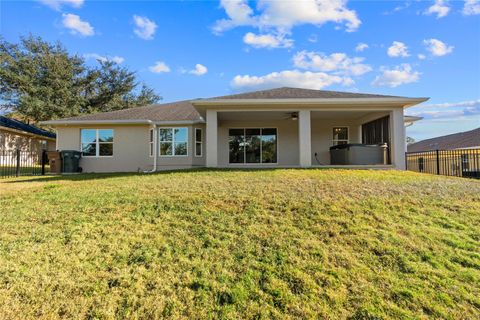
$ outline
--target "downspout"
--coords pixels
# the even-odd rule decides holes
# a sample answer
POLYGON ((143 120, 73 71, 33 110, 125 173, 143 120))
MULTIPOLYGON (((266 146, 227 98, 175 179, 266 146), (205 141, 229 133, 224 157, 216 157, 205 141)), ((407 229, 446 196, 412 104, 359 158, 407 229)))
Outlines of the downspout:
POLYGON ((143 172, 145 173, 152 173, 156 172, 157 166, 157 152, 158 148, 157 143, 158 138, 157 131, 157 126, 158 125, 154 124, 153 129, 153 149, 154 147, 153 154, 154 159, 153 162, 153 166, 152 170, 149 170, 143 172))

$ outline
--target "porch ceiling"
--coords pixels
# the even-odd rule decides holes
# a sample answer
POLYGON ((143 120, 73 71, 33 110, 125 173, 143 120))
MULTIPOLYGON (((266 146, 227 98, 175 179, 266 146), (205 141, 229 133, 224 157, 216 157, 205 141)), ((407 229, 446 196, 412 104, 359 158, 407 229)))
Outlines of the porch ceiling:
POLYGON ((260 120, 286 120, 290 119, 292 112, 296 112, 293 110, 288 110, 284 111, 257 111, 235 112, 218 112, 218 119, 225 121, 260 120))
MULTIPOLYGON (((218 119, 222 121, 226 121, 261 120, 289 120, 292 112, 297 112, 298 110, 294 110, 276 111, 260 111, 222 112, 218 112, 218 119)), ((379 112, 369 111, 311 111, 311 119, 359 119, 366 116, 371 115, 377 114, 379 112)))

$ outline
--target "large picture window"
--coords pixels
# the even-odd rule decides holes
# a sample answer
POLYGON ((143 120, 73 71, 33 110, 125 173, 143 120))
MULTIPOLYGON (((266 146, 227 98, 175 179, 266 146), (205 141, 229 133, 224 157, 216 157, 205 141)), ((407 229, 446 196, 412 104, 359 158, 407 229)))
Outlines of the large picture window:
POLYGON ((114 129, 81 129, 81 145, 82 155, 88 157, 94 157, 113 156, 113 151, 114 129))
POLYGON ((188 128, 159 128, 159 156, 188 156, 188 128))
POLYGON ((244 128, 242 129, 229 129, 229 162, 233 164, 238 163, 277 163, 277 128, 244 128))

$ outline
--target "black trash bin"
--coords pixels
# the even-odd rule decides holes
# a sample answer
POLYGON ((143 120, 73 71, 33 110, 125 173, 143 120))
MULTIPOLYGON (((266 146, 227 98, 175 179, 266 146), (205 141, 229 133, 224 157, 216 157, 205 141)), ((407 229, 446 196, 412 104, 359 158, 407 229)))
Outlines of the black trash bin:
POLYGON ((81 172, 81 168, 79 167, 79 163, 81 156, 81 152, 73 150, 62 150, 61 152, 62 164, 62 173, 74 173, 81 172))

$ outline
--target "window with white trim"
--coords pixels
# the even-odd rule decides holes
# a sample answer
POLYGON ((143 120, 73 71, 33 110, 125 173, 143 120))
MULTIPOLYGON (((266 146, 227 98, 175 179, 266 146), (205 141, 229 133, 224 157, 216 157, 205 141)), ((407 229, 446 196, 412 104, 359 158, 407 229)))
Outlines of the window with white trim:
POLYGON ((85 157, 98 157, 113 156, 114 129, 81 129, 81 145, 82 155, 85 157))
POLYGON ((159 128, 159 156, 188 156, 188 128, 184 127, 177 128, 159 128))
POLYGON ((154 129, 150 129, 149 132, 149 153, 152 158, 154 151, 154 129))
POLYGON ((195 128, 195 156, 198 157, 202 157, 203 153, 202 147, 203 149, 202 138, 202 129, 200 128, 195 128))
POLYGON ((333 130, 333 145, 349 144, 349 132, 348 127, 334 127, 333 130))

